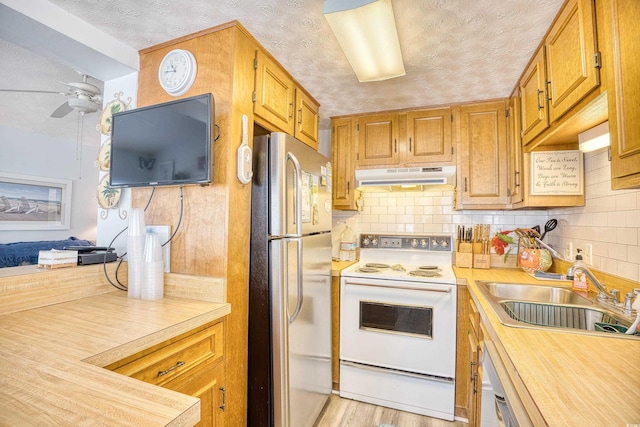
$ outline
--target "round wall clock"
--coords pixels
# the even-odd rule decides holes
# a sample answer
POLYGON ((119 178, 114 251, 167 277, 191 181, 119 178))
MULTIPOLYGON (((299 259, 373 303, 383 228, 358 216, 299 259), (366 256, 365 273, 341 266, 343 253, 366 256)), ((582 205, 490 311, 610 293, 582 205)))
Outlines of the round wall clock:
POLYGON ((160 84, 167 93, 173 96, 178 96, 184 94, 194 83, 197 71, 197 66, 195 58, 191 52, 181 49, 174 49, 166 54, 160 64, 158 72, 158 76, 160 84))

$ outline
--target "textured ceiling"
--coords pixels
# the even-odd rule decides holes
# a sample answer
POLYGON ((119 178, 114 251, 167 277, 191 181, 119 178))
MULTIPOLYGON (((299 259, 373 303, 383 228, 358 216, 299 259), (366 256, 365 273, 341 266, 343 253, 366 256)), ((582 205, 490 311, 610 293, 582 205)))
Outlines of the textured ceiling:
MULTIPOLYGON (((235 19, 239 20, 256 38, 321 104, 322 128, 328 128, 329 117, 354 113, 454 103, 495 98, 508 96, 561 5, 563 0, 394 0, 393 4, 406 70, 406 76, 380 82, 359 83, 344 56, 323 16, 321 0, 109 0, 51 0, 52 3, 138 50, 235 19)), ((20 87, 50 88, 54 82, 71 78, 51 64, 42 63, 32 72, 20 78, 20 87)), ((0 64, 0 77, 6 82, 7 65, 5 61, 0 64)), ((7 108, 6 95, 0 94, 1 110, 7 108)), ((14 46, 11 58, 21 59, 14 46)), ((0 55, 8 48, 5 44, 0 44, 0 55)))

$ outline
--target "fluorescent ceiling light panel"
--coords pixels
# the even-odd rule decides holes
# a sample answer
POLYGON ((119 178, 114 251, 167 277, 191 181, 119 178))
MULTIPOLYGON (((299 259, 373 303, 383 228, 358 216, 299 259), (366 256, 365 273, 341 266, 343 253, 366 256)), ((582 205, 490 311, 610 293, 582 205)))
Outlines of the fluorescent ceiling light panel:
POLYGON ((325 0, 323 13, 357 77, 360 82, 380 81, 405 75, 405 71, 396 26, 391 0, 325 0))
POLYGON ((608 121, 579 134, 578 136, 579 142, 579 149, 583 152, 591 152, 610 145, 609 130, 608 121))

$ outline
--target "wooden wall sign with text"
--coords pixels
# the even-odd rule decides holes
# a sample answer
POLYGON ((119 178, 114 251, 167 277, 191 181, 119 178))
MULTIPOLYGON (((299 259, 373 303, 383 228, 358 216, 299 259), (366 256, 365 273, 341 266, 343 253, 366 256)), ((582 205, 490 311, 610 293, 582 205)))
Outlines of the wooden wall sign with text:
POLYGON ((533 195, 582 195, 584 191, 584 176, 583 153, 577 150, 571 150, 567 151, 558 151, 536 152, 531 152, 531 189, 530 193, 533 195))

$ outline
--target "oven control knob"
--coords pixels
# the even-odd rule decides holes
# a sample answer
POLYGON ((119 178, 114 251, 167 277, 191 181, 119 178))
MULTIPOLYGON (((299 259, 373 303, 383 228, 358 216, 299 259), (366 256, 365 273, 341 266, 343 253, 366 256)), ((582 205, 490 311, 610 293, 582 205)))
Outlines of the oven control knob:
POLYGON ((440 244, 441 246, 446 248, 449 244, 448 240, 444 239, 446 240, 442 240, 440 244))
POLYGON ((438 243, 436 239, 432 239, 434 240, 431 240, 431 245, 433 248, 437 248, 438 247, 438 243))
POLYGON ((367 246, 371 243, 370 237, 366 236, 368 237, 364 237, 362 241, 362 245, 366 247, 367 246))
POLYGON ((411 242, 411 247, 413 248, 417 248, 419 243, 417 239, 412 239, 411 242))
POLYGON ((378 243, 378 239, 375 237, 374 236, 371 240, 371 244, 373 247, 377 247, 378 243))
POLYGON ((420 243, 421 247, 423 248, 427 248, 428 246, 428 241, 426 239, 422 239, 420 243))

